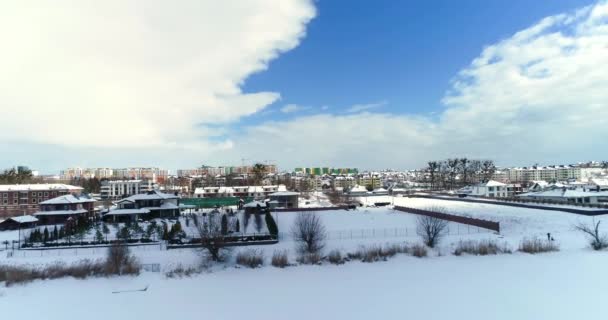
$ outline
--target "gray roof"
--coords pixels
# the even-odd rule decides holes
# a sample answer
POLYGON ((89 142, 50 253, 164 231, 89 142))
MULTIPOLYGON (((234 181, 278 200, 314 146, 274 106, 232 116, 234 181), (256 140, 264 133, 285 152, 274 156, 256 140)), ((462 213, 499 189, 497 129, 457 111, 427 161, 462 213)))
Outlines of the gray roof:
POLYGON ((156 190, 148 193, 138 194, 128 197, 117 202, 129 201, 132 202, 140 200, 156 200, 173 199, 177 199, 180 197, 173 194, 162 193, 162 192, 156 190))
POLYGON ((71 204, 86 203, 95 202, 96 200, 87 195, 82 194, 84 195, 79 196, 73 195, 65 195, 54 198, 41 202, 39 203, 43 205, 52 204, 71 204))
POLYGON ((83 209, 79 209, 77 210, 63 210, 45 211, 41 211, 34 213, 34 216, 43 216, 62 215, 77 215, 82 214, 88 212, 87 210, 83 209))
POLYGON ((36 222, 39 220, 33 216, 29 215, 23 215, 25 216, 20 216, 8 218, 10 219, 8 220, 12 220, 18 223, 27 223, 36 222))
POLYGON ((112 210, 105 214, 106 215, 118 216, 121 215, 128 215, 145 214, 149 214, 151 210, 142 208, 140 209, 118 209, 112 210))
POLYGON ((270 196, 295 196, 301 194, 297 192, 286 191, 282 191, 280 192, 276 192, 269 195, 270 196))

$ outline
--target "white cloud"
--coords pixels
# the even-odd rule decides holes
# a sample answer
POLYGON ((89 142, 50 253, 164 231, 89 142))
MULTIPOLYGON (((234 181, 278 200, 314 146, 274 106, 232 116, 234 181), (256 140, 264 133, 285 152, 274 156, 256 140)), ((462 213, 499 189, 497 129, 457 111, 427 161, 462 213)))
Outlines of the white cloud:
MULTIPOLYGON (((235 148, 247 153, 262 157, 268 152, 261 144, 272 145, 273 156, 287 167, 299 165, 353 165, 376 168, 389 166, 403 168, 424 165, 426 160, 461 155, 476 157, 492 158, 503 164, 550 163, 606 158, 608 146, 608 30, 608 2, 602 2, 592 7, 584 8, 575 12, 545 18, 538 23, 484 49, 478 57, 454 78, 451 89, 442 100, 446 108, 432 118, 420 118, 409 115, 366 113, 347 115, 316 115, 278 123, 274 122, 250 128, 248 138, 235 142, 235 148)), ((350 110, 356 112, 370 109, 373 104, 356 106, 350 110)))
POLYGON ((283 113, 292 113, 310 109, 310 107, 305 107, 294 104, 288 104, 281 108, 280 111, 283 113))
POLYGON ((116 147, 158 147, 175 146, 207 149, 217 145, 204 140, 208 131, 204 125, 230 122, 259 111, 280 98, 277 92, 243 93, 240 87, 247 76, 267 68, 268 63, 282 52, 295 48, 305 33, 305 25, 316 15, 313 5, 308 0, 286 0, 278 2, 269 0, 183 1, 116 0, 98 1, 63 0, 48 1, 27 0, 0 3, 0 35, 3 45, 0 51, 0 104, 2 111, 0 118, 0 142, 15 141, 71 146, 116 147))
POLYGON ((357 113, 370 110, 371 109, 375 109, 386 105, 388 101, 382 101, 378 102, 365 104, 357 104, 350 107, 347 111, 349 113, 357 113))

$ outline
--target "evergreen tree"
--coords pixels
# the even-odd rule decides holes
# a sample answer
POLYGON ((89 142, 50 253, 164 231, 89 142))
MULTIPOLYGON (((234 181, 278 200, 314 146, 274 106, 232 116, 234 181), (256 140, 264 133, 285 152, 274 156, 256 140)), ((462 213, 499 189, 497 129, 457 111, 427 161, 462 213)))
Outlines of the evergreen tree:
POLYGON ((237 233, 241 232, 240 231, 240 221, 237 217, 236 226, 235 228, 237 233))
POLYGON ((98 228, 97 227, 95 237, 97 242, 100 243, 104 241, 104 236, 100 229, 98 228))
POLYGON ((49 242, 49 233, 47 227, 44 228, 43 238, 43 242, 46 243, 48 240, 49 242))
POLYGON ((66 234, 65 235, 65 230, 63 226, 61 227, 60 228, 58 234, 58 239, 64 238, 66 234))
POLYGON ((59 238, 59 233, 56 225, 55 224, 53 231, 53 240, 58 240, 59 238))
POLYGON ((228 222, 227 215, 225 214, 223 214, 221 218, 221 234, 224 235, 228 234, 228 222))
POLYGON ((105 240, 107 241, 107 237, 109 233, 110 235, 110 230, 108 226, 104 223, 102 225, 102 231, 105 236, 105 240))
POLYGON ((170 236, 169 234, 168 227, 166 223, 163 223, 162 238, 162 240, 169 240, 169 236, 170 236))
POLYGON ((269 233, 276 236, 278 233, 279 232, 278 227, 271 213, 269 212, 268 211, 265 215, 265 219, 268 231, 269 231, 269 233))

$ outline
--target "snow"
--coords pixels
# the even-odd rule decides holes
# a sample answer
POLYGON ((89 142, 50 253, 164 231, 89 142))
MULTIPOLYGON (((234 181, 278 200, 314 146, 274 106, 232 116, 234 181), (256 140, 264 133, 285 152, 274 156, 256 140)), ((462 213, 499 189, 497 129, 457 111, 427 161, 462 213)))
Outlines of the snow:
MULTIPOLYGON (((200 263, 199 251, 190 249, 165 250, 159 245, 132 248, 132 252, 144 263, 161 263, 162 273, 143 272, 140 276, 104 279, 39 281, 26 285, 0 289, 0 308, 2 315, 22 319, 65 319, 65 301, 79 301, 70 305, 70 318, 101 319, 122 319, 128 316, 153 320, 173 318, 178 314, 180 319, 352 319, 499 319, 575 319, 601 316, 605 288, 608 284, 604 266, 608 264, 608 253, 590 251, 586 237, 571 228, 576 223, 608 220, 603 216, 593 218, 563 212, 421 198, 391 197, 365 197, 364 203, 387 202, 415 208, 443 207, 451 213, 501 222, 501 235, 450 222, 450 232, 430 257, 421 259, 400 255, 388 261, 370 264, 351 262, 344 265, 302 266, 279 269, 269 266, 254 270, 234 267, 232 263, 190 278, 168 279, 162 274, 179 264, 186 266, 200 263), (544 237, 550 231, 560 246, 561 252, 534 255, 516 252, 510 255, 488 256, 454 256, 449 254, 459 240, 476 239, 492 239, 509 243, 514 250, 524 237, 544 237), (112 291, 140 289, 148 286, 148 291, 112 295, 112 291), (36 301, 37 308, 23 308, 25 301, 36 301), (240 299, 238 293, 249 293, 256 292, 254 297, 240 299)), ((345 252, 363 245, 419 241, 415 231, 416 216, 386 208, 360 208, 354 211, 338 210, 317 212, 326 227, 329 237, 326 250, 339 249, 345 252), (391 230, 409 230, 391 234, 391 230)), ((57 260, 69 262, 87 258, 104 257, 105 248, 17 252, 10 260, 0 253, 0 263, 42 265, 57 260)), ((289 249, 292 262, 294 244, 288 233, 298 212, 274 212, 274 216, 281 232, 281 241, 276 245, 248 247, 234 250, 261 249, 268 263, 273 250, 289 249)), ((16 231, 0 232, 0 240, 10 233, 16 237, 16 231)))
POLYGON ((36 222, 39 220, 33 216, 29 215, 25 215, 23 216, 18 216, 10 218, 9 219, 13 220, 19 223, 25 223, 36 222))

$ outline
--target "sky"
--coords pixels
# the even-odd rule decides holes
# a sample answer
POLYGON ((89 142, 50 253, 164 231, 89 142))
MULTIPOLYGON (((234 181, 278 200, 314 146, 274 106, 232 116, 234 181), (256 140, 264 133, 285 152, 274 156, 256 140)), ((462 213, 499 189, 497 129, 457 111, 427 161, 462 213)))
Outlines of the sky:
POLYGON ((503 166, 570 163, 589 160, 606 160, 608 141, 608 1, 456 1, 264 0, 236 1, 84 0, 27 0, 16 2, 0 2, 0 35, 4 44, 0 54, 0 168, 23 164, 48 174, 71 166, 100 167, 157 166, 172 169, 272 161, 287 171, 300 166, 357 167, 363 169, 404 169, 422 167, 427 161, 451 157, 488 158, 503 166))

